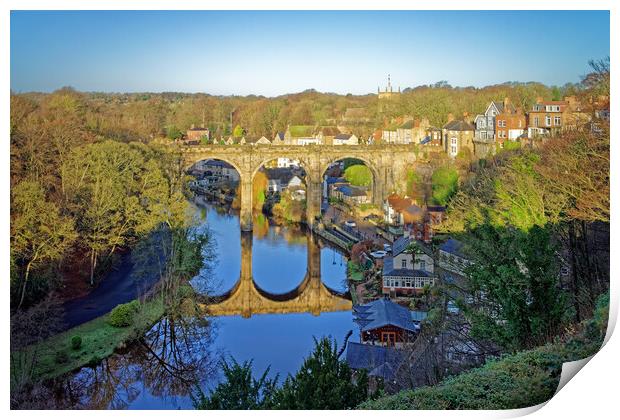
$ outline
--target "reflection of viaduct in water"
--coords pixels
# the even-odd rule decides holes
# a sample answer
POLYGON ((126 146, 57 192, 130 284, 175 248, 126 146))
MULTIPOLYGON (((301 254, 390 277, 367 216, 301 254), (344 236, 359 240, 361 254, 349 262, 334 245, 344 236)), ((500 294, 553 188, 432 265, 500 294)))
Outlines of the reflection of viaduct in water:
POLYGON ((380 145, 334 146, 262 145, 209 145, 194 147, 183 147, 182 152, 185 165, 188 167, 201 160, 220 159, 232 165, 240 175, 240 220, 241 230, 252 231, 252 184, 254 176, 263 165, 277 158, 287 158, 299 160, 306 173, 307 202, 306 209, 307 224, 312 225, 316 217, 320 215, 321 197, 321 183, 328 166, 335 161, 346 158, 354 158, 362 160, 371 171, 373 176, 372 193, 374 204, 380 206, 384 197, 395 187, 402 190, 405 186, 407 170, 416 159, 415 145, 380 145))
POLYGON ((267 314, 300 313, 310 312, 314 315, 318 315, 322 312, 330 312, 350 310, 352 305, 349 295, 332 290, 321 282, 320 248, 311 235, 308 236, 308 249, 307 272, 301 284, 291 291, 281 294, 274 294, 261 289, 255 282, 252 276, 252 233, 241 233, 241 239, 242 251, 240 279, 232 289, 223 295, 211 298, 212 303, 203 308, 213 316, 234 315, 241 315, 246 318, 250 317, 254 314, 267 314))

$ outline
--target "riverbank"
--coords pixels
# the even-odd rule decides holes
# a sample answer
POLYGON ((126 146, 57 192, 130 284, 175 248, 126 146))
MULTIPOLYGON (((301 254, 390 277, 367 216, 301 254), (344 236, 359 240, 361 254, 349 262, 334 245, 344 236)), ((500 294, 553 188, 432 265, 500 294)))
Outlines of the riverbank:
POLYGON ((32 382, 54 378, 73 371, 87 365, 96 364, 113 354, 116 350, 124 347, 130 342, 140 338, 165 315, 165 307, 162 296, 157 295, 140 304, 140 310, 136 313, 130 326, 126 327, 115 327, 110 324, 110 313, 106 314, 44 340, 16 353, 11 356, 12 370, 11 382, 18 378, 23 377, 23 369, 28 369, 32 372, 30 378, 32 382), (81 346, 75 350, 72 344, 73 337, 81 337, 81 346))

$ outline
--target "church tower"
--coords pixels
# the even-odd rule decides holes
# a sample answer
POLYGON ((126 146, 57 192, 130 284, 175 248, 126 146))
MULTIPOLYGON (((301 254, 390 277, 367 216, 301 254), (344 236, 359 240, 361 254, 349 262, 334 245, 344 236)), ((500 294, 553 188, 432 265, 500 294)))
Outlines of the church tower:
POLYGON ((391 83, 391 76, 392 75, 388 74, 387 81, 387 85, 384 91, 381 91, 379 87, 378 88, 378 95, 379 99, 390 99, 399 94, 400 94, 400 88, 399 86, 398 92, 394 92, 393 87, 391 83))

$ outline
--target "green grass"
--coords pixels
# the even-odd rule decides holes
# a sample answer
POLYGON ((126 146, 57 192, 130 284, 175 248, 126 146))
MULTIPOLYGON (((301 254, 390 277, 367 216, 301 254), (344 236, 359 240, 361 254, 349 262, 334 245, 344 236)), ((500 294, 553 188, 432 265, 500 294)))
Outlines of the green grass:
POLYGON ((305 125, 297 125, 295 126, 290 126, 289 129, 292 137, 307 137, 311 136, 314 128, 313 126, 305 125))
MULTIPOLYGON (((37 355, 33 372, 33 380, 51 379, 92 363, 96 363, 112 354, 121 344, 138 338, 151 328, 164 315, 165 309, 162 299, 158 297, 142 304, 139 312, 135 315, 133 324, 128 327, 119 328, 111 326, 108 321, 109 314, 100 317, 42 341, 19 353, 29 353, 36 350, 37 355), (78 349, 74 350, 71 345, 72 336, 81 336, 83 345, 78 349)), ((19 354, 15 357, 25 356, 25 354, 19 354)))

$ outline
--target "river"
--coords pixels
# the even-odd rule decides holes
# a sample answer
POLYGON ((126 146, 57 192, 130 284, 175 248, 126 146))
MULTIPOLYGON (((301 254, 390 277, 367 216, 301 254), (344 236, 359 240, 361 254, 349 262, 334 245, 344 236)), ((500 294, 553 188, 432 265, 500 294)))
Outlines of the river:
MULTIPOLYGON (((95 366, 86 367, 54 382, 52 386, 56 405, 61 408, 94 408, 164 409, 193 408, 189 393, 196 382, 206 391, 213 389, 222 378, 219 361, 232 358, 240 362, 252 360, 256 377, 269 367, 271 377, 277 374, 281 379, 297 371, 314 346, 314 337, 330 336, 337 340, 339 348, 348 331, 354 330, 353 341, 357 336, 350 310, 330 311, 302 310, 280 313, 262 313, 254 308, 250 316, 238 312, 195 320, 162 319, 143 339, 95 366)), ((194 206, 201 226, 206 226, 212 234, 213 253, 216 257, 201 274, 191 281, 196 290, 209 290, 210 294, 221 295, 235 288, 242 271, 242 243, 245 247, 246 263, 251 254, 251 272, 256 288, 269 294, 281 296, 297 289, 304 280, 308 271, 309 247, 316 247, 315 252, 320 252, 320 280, 328 291, 346 292, 346 259, 336 250, 309 235, 300 227, 271 225, 262 215, 255 219, 251 240, 242 240, 237 212, 203 202, 194 206)))

